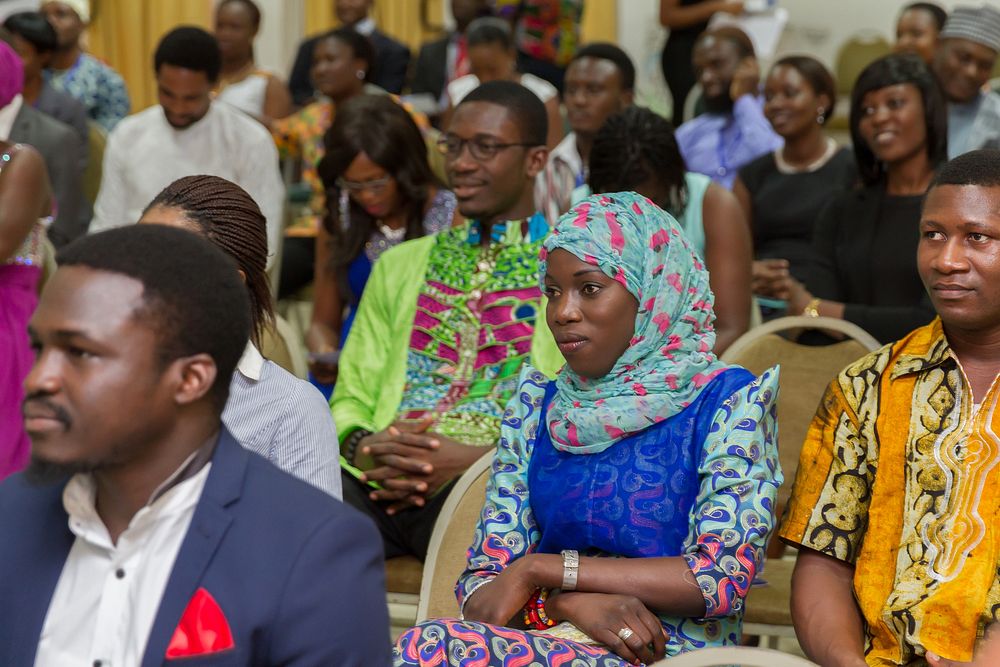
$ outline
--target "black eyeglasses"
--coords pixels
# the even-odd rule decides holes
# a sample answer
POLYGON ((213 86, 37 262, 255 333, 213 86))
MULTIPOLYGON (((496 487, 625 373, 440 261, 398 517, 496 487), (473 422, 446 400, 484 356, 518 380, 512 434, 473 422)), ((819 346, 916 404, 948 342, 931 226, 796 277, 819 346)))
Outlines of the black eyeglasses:
POLYGON ((533 147, 537 144, 529 143, 502 143, 479 137, 464 139, 451 135, 440 138, 437 142, 437 146, 440 152, 449 158, 454 159, 460 155, 464 146, 468 145, 472 158, 478 161, 487 161, 492 159, 502 150, 513 147, 533 147))

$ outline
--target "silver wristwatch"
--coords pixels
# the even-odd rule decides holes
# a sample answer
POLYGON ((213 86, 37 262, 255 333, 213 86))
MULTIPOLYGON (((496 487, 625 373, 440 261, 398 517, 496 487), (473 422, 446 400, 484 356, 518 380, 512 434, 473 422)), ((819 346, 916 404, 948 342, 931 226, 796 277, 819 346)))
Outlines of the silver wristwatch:
POLYGON ((561 554, 563 558, 563 576, 561 590, 566 591, 571 591, 575 590, 577 586, 579 567, 579 553, 575 550, 563 550, 561 554))

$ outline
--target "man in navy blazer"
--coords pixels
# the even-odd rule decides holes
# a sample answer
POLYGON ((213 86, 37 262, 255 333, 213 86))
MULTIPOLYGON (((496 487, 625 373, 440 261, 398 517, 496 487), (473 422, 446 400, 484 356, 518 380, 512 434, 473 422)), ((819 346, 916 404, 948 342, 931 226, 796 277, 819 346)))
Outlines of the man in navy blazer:
POLYGON ((30 469, 0 483, 0 666, 297 665, 377 666, 391 663, 380 538, 371 523, 357 512, 241 447, 220 424, 230 379, 249 334, 249 304, 235 264, 211 244, 184 230, 153 225, 125 227, 83 238, 60 252, 60 267, 47 286, 29 328, 39 357, 26 382, 25 425, 33 443, 30 469))

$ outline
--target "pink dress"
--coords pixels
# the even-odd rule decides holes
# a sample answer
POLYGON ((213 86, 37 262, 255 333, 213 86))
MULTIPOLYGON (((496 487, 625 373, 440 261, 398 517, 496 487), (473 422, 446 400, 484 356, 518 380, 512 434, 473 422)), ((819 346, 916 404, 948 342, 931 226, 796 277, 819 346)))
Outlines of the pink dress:
MULTIPOLYGON (((24 431, 21 404, 24 397, 23 383, 34 361, 27 329, 28 322, 37 304, 37 290, 42 268, 45 230, 41 222, 36 222, 28 236, 13 256, 0 262, 0 480, 26 466, 30 452, 30 441, 24 431)), ((0 157, 0 173, 9 160, 13 150, 0 157)))

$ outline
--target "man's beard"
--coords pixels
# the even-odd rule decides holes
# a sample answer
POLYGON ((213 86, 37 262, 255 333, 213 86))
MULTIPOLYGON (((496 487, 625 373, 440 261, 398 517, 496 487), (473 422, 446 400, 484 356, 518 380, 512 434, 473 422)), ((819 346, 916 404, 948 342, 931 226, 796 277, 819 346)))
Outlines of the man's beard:
POLYGON ((714 114, 727 114, 731 112, 734 105, 733 101, 728 94, 724 94, 713 97, 703 97, 705 112, 714 114))
POLYGON ((25 479, 31 484, 37 486, 47 486, 61 482, 79 473, 90 473, 100 467, 88 462, 58 463, 32 456, 30 462, 24 473, 25 479))

